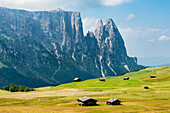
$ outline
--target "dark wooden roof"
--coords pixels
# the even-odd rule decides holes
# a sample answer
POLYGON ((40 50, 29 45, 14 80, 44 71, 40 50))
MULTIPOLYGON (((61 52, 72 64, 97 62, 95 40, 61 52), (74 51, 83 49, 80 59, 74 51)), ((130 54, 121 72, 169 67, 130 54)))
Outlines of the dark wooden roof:
POLYGON ((116 101, 123 102, 115 98, 112 98, 107 101, 109 102, 114 102, 116 101))
POLYGON ((105 78, 99 78, 99 80, 101 80, 105 81, 105 78))
POLYGON ((98 100, 85 96, 83 97, 82 97, 76 100, 84 102, 89 100, 93 100, 96 101, 98 100))
POLYGON ((125 77, 122 79, 126 80, 129 80, 129 77, 125 77))
POLYGON ((150 75, 151 77, 155 77, 155 75, 150 75))

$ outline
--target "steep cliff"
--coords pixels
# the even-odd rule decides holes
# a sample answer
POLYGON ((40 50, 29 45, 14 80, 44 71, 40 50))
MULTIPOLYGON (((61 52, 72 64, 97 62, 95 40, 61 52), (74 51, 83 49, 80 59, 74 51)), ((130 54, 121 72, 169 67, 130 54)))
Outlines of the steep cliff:
POLYGON ((36 87, 48 85, 57 85, 62 83, 71 82, 75 77, 79 77, 83 79, 86 79, 104 76, 112 76, 119 75, 122 73, 133 71, 143 67, 138 65, 137 64, 137 59, 135 58, 128 57, 126 51, 123 40, 115 24, 112 19, 107 19, 105 26, 101 20, 100 20, 97 28, 94 33, 89 31, 85 37, 83 31, 81 17, 79 12, 69 12, 61 10, 47 11, 27 12, 29 11, 10 9, 4 8, 0 8, 0 61, 3 65, 0 69, 0 86, 6 85, 10 83, 15 83, 19 85, 25 85, 31 87, 36 87))

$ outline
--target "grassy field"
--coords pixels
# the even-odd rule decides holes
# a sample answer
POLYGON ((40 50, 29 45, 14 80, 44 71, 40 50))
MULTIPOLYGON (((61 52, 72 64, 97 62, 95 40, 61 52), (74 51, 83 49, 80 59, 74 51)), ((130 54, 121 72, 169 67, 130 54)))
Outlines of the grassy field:
POLYGON ((99 81, 99 79, 93 79, 80 82, 76 82, 70 83, 65 84, 54 87, 47 87, 37 88, 37 91, 22 93, 21 92, 13 93, 5 91, 0 90, 0 112, 7 113, 47 113, 45 112, 54 113, 114 113, 112 112, 119 113, 127 112, 132 113, 143 113, 147 112, 152 113, 170 113, 170 67, 150 67, 145 69, 138 72, 129 73, 125 75, 121 76, 106 78, 106 81, 104 82, 99 81), (88 96, 94 98, 98 100, 97 106, 84 107, 78 106, 76 99, 83 96, 88 96), (117 98, 123 101, 122 105, 118 105, 114 106, 104 104, 109 99, 113 97, 117 98), (129 77, 131 80, 123 80, 123 77, 129 77), (156 75, 156 78, 150 78, 150 75, 156 75), (150 89, 144 89, 144 86, 148 86, 150 89))

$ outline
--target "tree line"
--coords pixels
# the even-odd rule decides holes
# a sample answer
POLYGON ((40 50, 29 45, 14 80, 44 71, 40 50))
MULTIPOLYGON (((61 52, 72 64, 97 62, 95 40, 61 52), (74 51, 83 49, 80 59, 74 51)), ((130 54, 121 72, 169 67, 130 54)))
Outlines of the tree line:
POLYGON ((12 92, 22 92, 35 91, 35 89, 34 88, 30 88, 25 86, 18 86, 14 84, 10 84, 10 85, 5 86, 4 85, 3 90, 6 90, 12 92))

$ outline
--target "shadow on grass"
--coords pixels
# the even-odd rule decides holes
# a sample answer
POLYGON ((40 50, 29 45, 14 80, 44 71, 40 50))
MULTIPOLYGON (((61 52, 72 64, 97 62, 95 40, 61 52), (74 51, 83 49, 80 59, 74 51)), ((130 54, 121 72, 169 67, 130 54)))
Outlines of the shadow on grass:
POLYGON ((77 106, 82 107, 98 107, 111 106, 122 106, 122 104, 118 105, 113 105, 103 104, 99 104, 86 106, 81 106, 77 104, 76 106, 79 107, 77 106))

